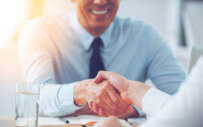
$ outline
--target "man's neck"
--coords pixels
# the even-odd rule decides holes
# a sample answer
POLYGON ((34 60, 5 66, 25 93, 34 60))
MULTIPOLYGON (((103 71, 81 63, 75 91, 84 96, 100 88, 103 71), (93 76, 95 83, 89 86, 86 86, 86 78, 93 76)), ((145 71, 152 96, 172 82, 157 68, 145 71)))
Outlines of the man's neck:
POLYGON ((84 27, 84 26, 82 27, 86 29, 84 30, 86 30, 92 35, 95 37, 97 37, 104 33, 108 28, 109 27, 95 28, 88 28, 84 27))
POLYGON ((89 33, 95 37, 98 37, 99 36, 107 30, 105 29, 97 29, 93 31, 89 31, 86 29, 89 33))

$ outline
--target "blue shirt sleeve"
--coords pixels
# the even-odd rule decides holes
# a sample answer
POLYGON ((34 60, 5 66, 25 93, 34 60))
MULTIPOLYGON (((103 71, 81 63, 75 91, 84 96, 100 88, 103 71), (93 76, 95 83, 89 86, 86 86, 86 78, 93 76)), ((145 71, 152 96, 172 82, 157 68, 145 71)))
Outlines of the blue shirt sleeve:
POLYGON ((147 53, 148 51, 147 60, 147 78, 151 80, 155 85, 158 89, 166 93, 171 94, 175 94, 178 90, 181 83, 185 80, 186 76, 185 70, 184 69, 180 63, 175 57, 167 42, 163 37, 155 28, 151 27, 149 30, 149 33, 147 39, 147 46, 148 48, 147 53))
POLYGON ((23 70, 23 76, 25 81, 29 81, 38 82, 44 83, 41 88, 40 93, 39 105, 39 110, 40 114, 47 116, 62 116, 74 113, 74 111, 83 107, 77 107, 74 103, 74 97, 73 95, 75 83, 65 84, 58 84, 55 80, 55 75, 53 62, 51 54, 48 43, 52 41, 48 36, 46 32, 40 27, 40 23, 36 20, 29 22, 23 29, 20 34, 18 47, 19 47, 20 60, 23 70), (51 84, 53 85, 48 85, 51 84))
POLYGON ((59 85, 53 84, 46 84, 45 86, 41 87, 40 94, 41 94, 40 97, 39 101, 40 107, 40 111, 39 109, 40 114, 42 114, 48 116, 57 117, 64 116, 69 114, 73 114, 75 110, 77 110, 85 106, 84 104, 82 107, 80 107, 75 105, 74 102, 74 88, 76 83, 72 83, 68 84, 59 85))

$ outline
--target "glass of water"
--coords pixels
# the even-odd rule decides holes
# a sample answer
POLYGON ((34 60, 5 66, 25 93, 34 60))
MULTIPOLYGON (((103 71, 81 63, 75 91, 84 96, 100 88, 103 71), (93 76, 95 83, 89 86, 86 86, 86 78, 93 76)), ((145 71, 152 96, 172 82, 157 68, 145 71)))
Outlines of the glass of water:
POLYGON ((37 127, 38 121, 38 115, 39 107, 38 102, 40 91, 40 87, 41 83, 33 82, 22 82, 16 84, 16 99, 15 103, 16 111, 15 123, 16 127, 37 127))

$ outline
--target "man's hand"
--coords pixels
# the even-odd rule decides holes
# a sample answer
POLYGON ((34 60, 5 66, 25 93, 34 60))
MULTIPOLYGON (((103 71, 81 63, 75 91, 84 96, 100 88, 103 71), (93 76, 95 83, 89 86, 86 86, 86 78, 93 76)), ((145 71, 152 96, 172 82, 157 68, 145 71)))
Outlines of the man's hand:
POLYGON ((122 127, 122 126, 116 117, 112 116, 110 117, 109 117, 105 119, 101 120, 96 124, 95 123, 94 127, 122 127))
POLYGON ((63 116, 66 117, 76 117, 80 115, 91 115, 98 116, 100 115, 90 109, 88 105, 84 106, 83 108, 76 110, 74 114, 63 116))
POLYGON ((87 93, 86 89, 89 83, 93 81, 92 79, 87 79, 89 80, 85 80, 77 82, 74 89, 74 101, 75 105, 80 106, 82 106, 87 103, 86 96, 86 91, 87 93))
POLYGON ((101 115, 99 116, 103 116, 105 117, 113 115, 117 116, 121 116, 125 114, 131 110, 132 110, 132 107, 129 107, 131 106, 124 103, 119 95, 109 82, 110 81, 104 80, 97 84, 91 82, 87 87, 86 99, 91 109, 99 114, 101 115))

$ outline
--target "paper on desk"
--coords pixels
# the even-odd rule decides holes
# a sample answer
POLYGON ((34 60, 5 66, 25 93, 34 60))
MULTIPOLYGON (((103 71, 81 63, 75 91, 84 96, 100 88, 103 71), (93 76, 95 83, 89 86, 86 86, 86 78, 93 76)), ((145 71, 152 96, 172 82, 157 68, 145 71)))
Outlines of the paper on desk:
MULTIPOLYGON (((85 123, 96 121, 96 122, 104 118, 102 117, 95 116, 89 115, 79 115, 81 116, 73 117, 69 117, 65 118, 70 121, 68 122, 71 124, 87 124, 85 123)), ((41 125, 64 125, 66 124, 62 121, 61 121, 57 118, 43 117, 39 117, 39 121, 38 124, 41 125)), ((123 127, 131 127, 131 125, 127 122, 124 120, 119 119, 119 120, 121 123, 123 127)))
MULTIPOLYGON (((87 124, 85 123, 96 121, 96 122, 102 119, 104 119, 104 117, 95 116, 91 115, 81 115, 77 117, 71 117, 65 118, 72 124, 79 124, 77 123, 82 124, 87 124)), ((127 127, 131 127, 131 126, 127 121, 119 119, 119 120, 122 125, 122 126, 127 127)))
POLYGON ((57 118, 47 117, 39 117, 38 120, 38 125, 65 125, 65 123, 57 118))

